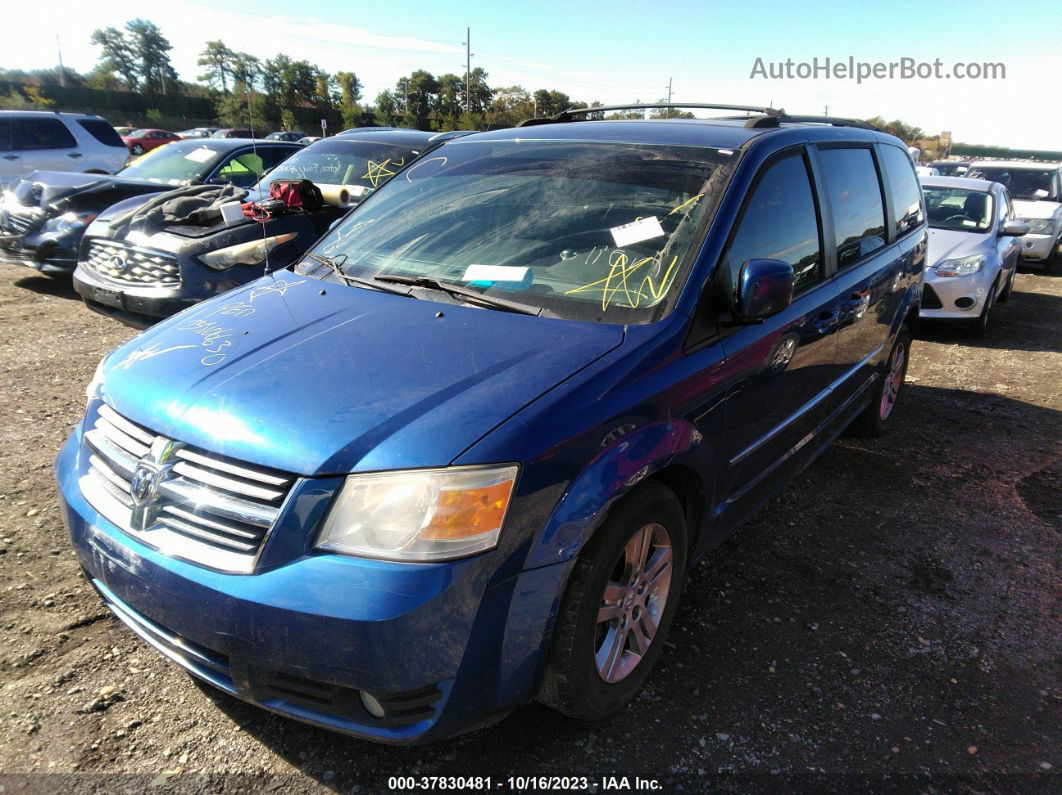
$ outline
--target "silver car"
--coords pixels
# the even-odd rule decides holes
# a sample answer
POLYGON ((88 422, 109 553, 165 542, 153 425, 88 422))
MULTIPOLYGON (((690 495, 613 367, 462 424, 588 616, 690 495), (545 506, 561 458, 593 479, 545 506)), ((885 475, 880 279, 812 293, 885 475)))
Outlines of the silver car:
POLYGON ((990 312, 996 300, 1005 301, 1010 297, 1021 247, 1017 238, 1028 233, 1030 224, 1015 217, 1014 204, 1007 189, 1000 183, 977 179, 938 176, 921 178, 926 204, 929 229, 928 260, 920 317, 964 322, 977 337, 983 335, 987 329, 990 312))

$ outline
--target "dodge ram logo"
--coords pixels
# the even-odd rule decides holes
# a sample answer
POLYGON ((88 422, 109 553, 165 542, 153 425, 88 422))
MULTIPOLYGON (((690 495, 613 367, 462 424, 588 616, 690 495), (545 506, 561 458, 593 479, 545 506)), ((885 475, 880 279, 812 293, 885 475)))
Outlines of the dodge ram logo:
POLYGON ((160 483, 170 476, 170 472, 176 463, 176 452, 181 446, 163 437, 158 437, 147 455, 138 461, 129 482, 129 489, 131 501, 130 525, 135 532, 144 532, 154 524, 163 502, 158 493, 160 483))

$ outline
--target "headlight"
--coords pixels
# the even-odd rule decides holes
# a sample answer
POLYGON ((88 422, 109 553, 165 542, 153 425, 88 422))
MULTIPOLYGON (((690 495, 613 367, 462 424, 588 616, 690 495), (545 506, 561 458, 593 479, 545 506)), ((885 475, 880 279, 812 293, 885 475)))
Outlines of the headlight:
POLYGON ((971 275, 980 271, 984 265, 985 261, 984 255, 973 255, 955 259, 944 260, 933 267, 938 275, 944 277, 965 276, 971 275))
POLYGON ((1030 233, 1035 234, 1040 234, 1051 235, 1054 230, 1054 223, 1053 219, 1029 219, 1028 222, 1030 229, 1030 233))
POLYGON ((216 270, 223 270, 236 265, 254 265, 264 262, 268 254, 278 246, 295 238, 298 233, 287 233, 219 249, 200 256, 199 259, 206 265, 216 270))
POLYGON ((497 467, 459 467, 443 469, 397 471, 348 476, 330 510, 316 543, 316 548, 349 555, 398 561, 430 562, 463 557, 496 547, 519 467, 510 465, 497 467))
POLYGON ((47 226, 52 226, 61 231, 83 228, 92 222, 99 213, 92 211, 68 211, 51 220, 47 226))
POLYGON ((86 388, 86 405, 96 398, 101 390, 103 383, 103 373, 106 357, 103 357, 98 364, 91 380, 86 388))

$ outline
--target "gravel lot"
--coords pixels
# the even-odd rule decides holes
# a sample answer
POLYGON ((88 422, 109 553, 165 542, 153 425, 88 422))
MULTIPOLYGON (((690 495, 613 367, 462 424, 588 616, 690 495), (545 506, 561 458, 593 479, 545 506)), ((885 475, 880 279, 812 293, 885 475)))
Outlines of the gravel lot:
POLYGON ((946 328, 922 328, 916 340, 907 388, 890 434, 877 442, 842 438, 785 493, 705 562, 691 579, 663 662, 636 704, 606 724, 578 724, 532 704, 491 728, 436 746, 406 749, 375 746, 279 718, 201 686, 136 638, 104 610, 78 570, 59 517, 51 468, 54 455, 83 410, 83 389, 101 355, 133 333, 84 309, 69 286, 6 264, 0 267, 0 362, 4 423, 0 430, 0 639, 0 792, 139 791, 151 783, 171 791, 381 791, 393 775, 568 775, 588 775, 599 790, 611 775, 655 779, 664 790, 894 789, 928 791, 1059 791, 1062 787, 1062 638, 1059 609, 1062 515, 1062 277, 1021 272, 1012 301, 998 307, 987 339, 979 343, 946 328))

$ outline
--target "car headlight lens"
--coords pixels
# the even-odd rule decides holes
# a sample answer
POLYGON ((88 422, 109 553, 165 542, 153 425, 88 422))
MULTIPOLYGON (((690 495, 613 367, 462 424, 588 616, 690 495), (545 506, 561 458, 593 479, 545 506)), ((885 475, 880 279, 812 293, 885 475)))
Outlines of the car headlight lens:
POLYGON ((204 264, 216 270, 224 270, 235 265, 254 265, 263 263, 270 252, 278 246, 297 237, 297 233, 288 233, 282 235, 274 236, 235 245, 213 251, 198 257, 204 264))
POLYGON ((56 229, 64 231, 66 230, 84 228, 94 220, 98 214, 94 211, 68 211, 54 218, 49 225, 53 225, 56 229))
POLYGON ((516 464, 496 467, 459 467, 442 469, 397 471, 352 475, 348 476, 328 514, 315 546, 319 549, 356 556, 406 562, 442 561, 467 556, 496 547, 518 470, 516 464))
POLYGON ((103 357, 99 362, 91 379, 86 388, 86 407, 94 398, 98 397, 103 385, 103 377, 104 365, 106 357, 103 357))
POLYGON ((1030 233, 1035 234, 1044 234, 1049 235, 1053 233, 1054 227, 1053 219, 1029 219, 1028 222, 1030 229, 1030 233))
POLYGON ((937 264, 934 269, 939 276, 947 277, 960 276, 967 276, 978 272, 983 268, 985 261, 984 255, 972 255, 970 256, 954 259, 945 260, 937 264))

